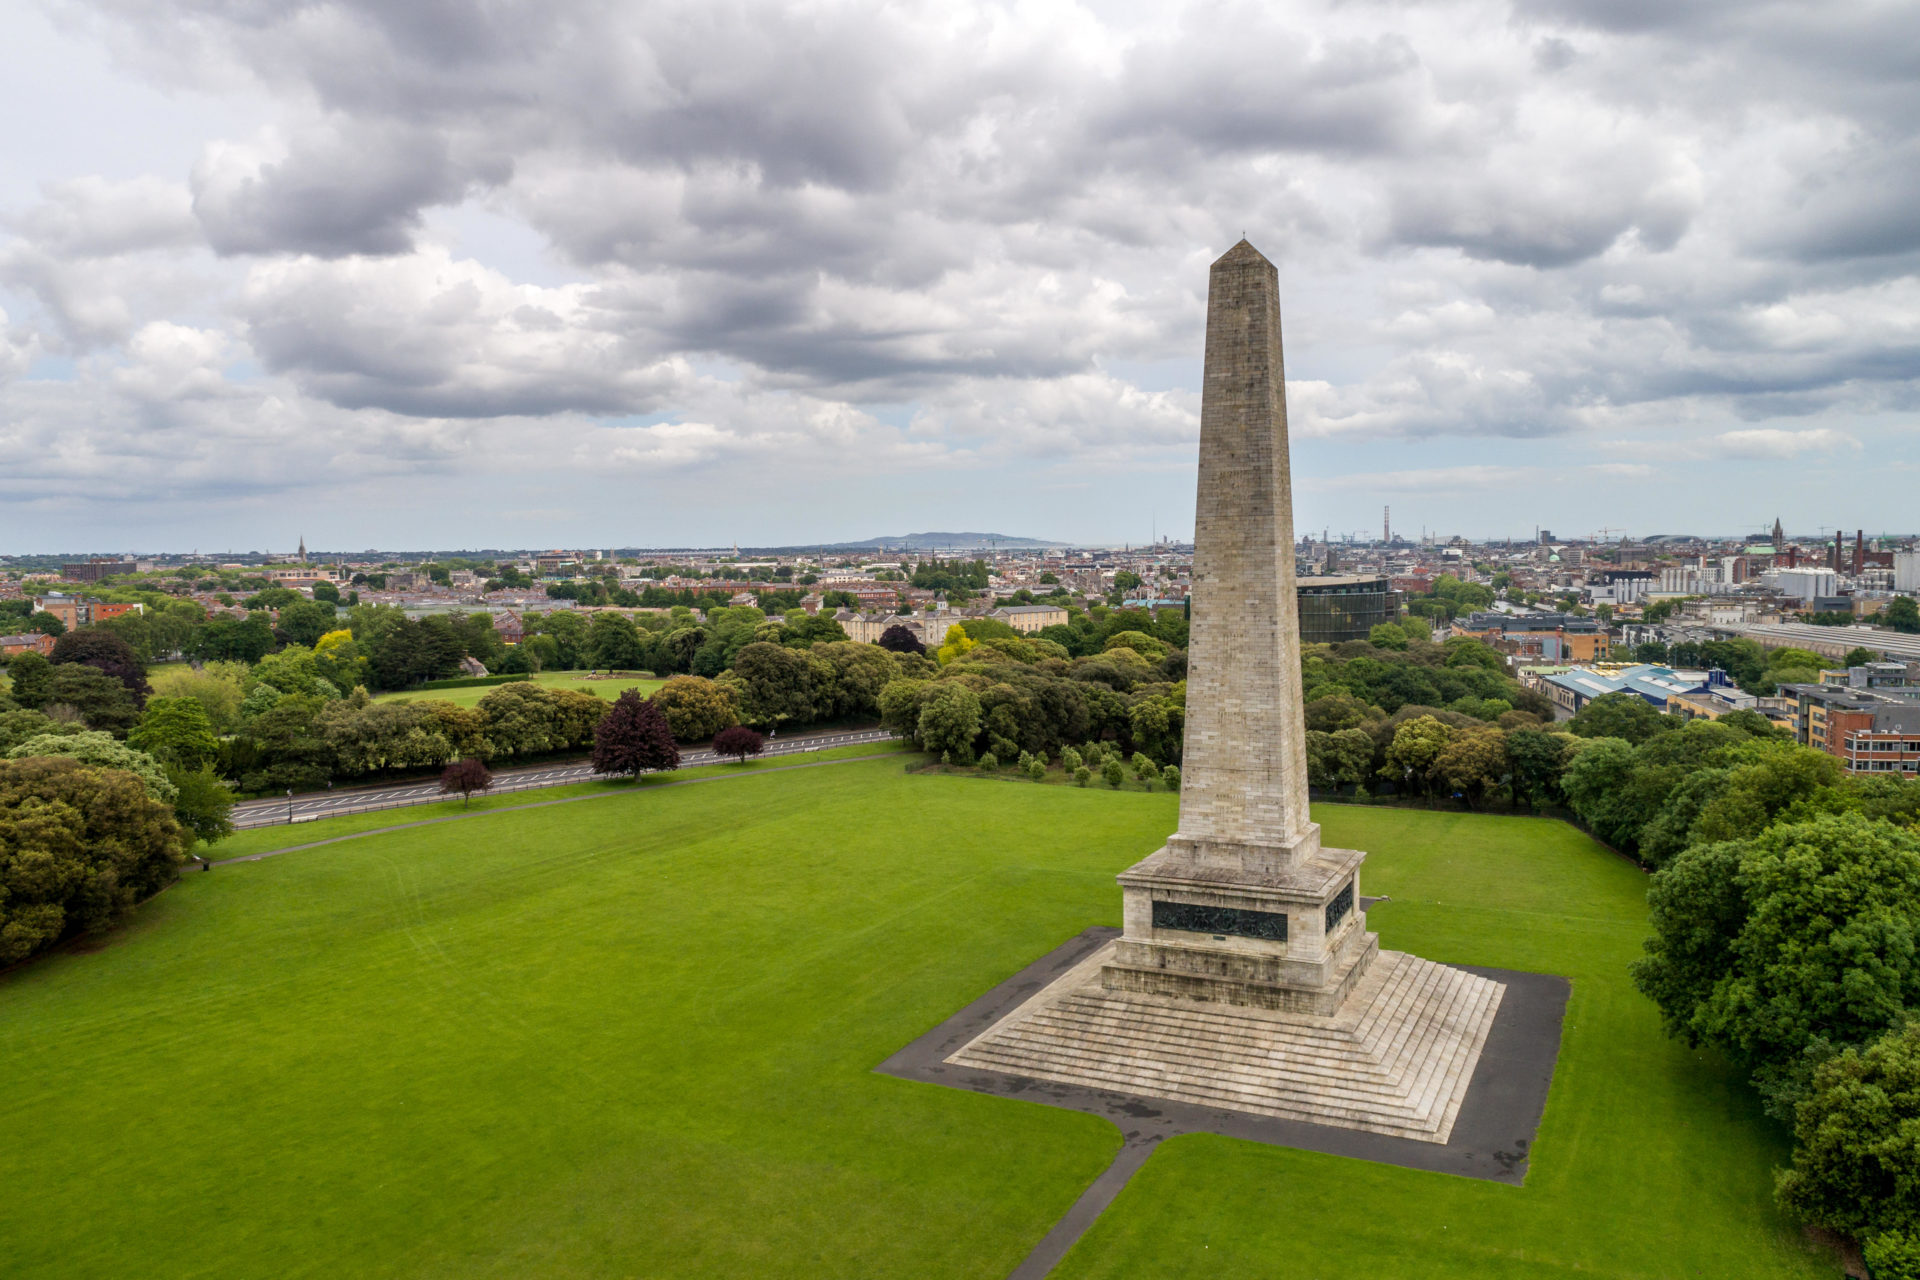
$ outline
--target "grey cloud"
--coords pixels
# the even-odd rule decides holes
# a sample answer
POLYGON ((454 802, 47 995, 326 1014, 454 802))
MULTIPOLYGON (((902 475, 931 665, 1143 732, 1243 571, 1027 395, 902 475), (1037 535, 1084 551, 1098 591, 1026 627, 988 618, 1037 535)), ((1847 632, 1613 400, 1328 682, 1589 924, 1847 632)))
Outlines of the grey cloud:
MULTIPOLYGON (((1343 366, 1342 384, 1303 385, 1303 415, 1326 434, 1530 436, 1574 431, 1648 403, 1713 400, 1717 410, 1888 403, 1916 380, 1911 340, 1863 299, 1914 272, 1912 125, 1920 116, 1892 31, 1847 11, 1822 22, 1773 7, 1538 0, 1497 16, 1468 5, 1209 5, 1153 16, 1150 29, 1076 9, 713 4, 228 2, 132 6, 117 12, 180 59, 222 57, 286 95, 289 142, 214 144, 192 180, 203 234, 249 282, 231 305, 256 356, 289 388, 330 408, 413 420, 678 412, 704 394, 686 370, 710 359, 737 365, 754 394, 810 406, 919 403, 926 428, 1064 453, 1101 439, 1145 449, 1184 430, 1181 404, 1105 379, 1102 361, 1164 361, 1197 343, 1204 262, 1245 228, 1284 267, 1296 350, 1343 366), (578 284, 534 290, 441 250, 431 211, 483 193, 489 209, 535 228, 578 284), (1828 293, 1849 337, 1782 338, 1806 318, 1762 313, 1828 293), (1419 304, 1385 297, 1384 280, 1426 290, 1419 304), (1869 70, 1844 84, 1849 55, 1869 70)), ((64 298, 69 327, 123 340, 160 316, 131 292, 76 284, 78 245, 133 243, 136 232, 61 231, 51 210, 13 276, 64 298)), ((764 398, 751 413, 729 400, 649 439, 661 455, 760 457, 740 435, 758 428, 800 441, 764 398)))
POLYGON ((503 181, 511 167, 497 159, 460 163, 446 137, 394 125, 350 123, 321 127, 298 136, 283 156, 265 155, 259 149, 228 144, 210 148, 193 173, 193 208, 215 250, 221 254, 306 253, 331 258, 353 254, 398 254, 411 249, 424 207, 458 201, 472 183, 503 181))
POLYGON ((176 248, 197 243, 199 238, 186 188, 179 183, 149 176, 116 183, 94 176, 46 183, 41 202, 19 212, 0 217, 0 225, 34 243, 41 251, 66 257, 103 257, 159 248, 176 248))

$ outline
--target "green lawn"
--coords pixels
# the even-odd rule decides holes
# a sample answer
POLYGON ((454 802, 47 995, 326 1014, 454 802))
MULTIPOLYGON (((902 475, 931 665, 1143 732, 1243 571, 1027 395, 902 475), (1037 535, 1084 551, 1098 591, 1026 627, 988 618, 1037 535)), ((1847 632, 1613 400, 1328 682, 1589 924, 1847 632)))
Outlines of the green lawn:
POLYGON ((626 777, 597 779, 567 785, 493 794, 477 793, 469 800, 453 799, 430 803, 243 830, 213 845, 198 845, 193 852, 221 861, 405 824, 589 796, 612 797, 637 789, 665 786, 696 779, 730 778, 771 769, 800 767, 827 761, 843 761, 895 753, 917 762, 926 758, 910 752, 904 742, 882 741, 736 762, 689 767, 666 773, 649 774, 636 779, 626 777))
MULTIPOLYGON (((566 688, 587 692, 608 700, 614 700, 627 689, 637 689, 648 695, 665 682, 659 679, 617 678, 588 679, 585 672, 540 672, 532 678, 536 683, 551 688, 566 688)), ((383 702, 415 699, 447 701, 461 706, 473 706, 499 685, 440 689, 414 690, 380 694, 374 700, 383 702)))
MULTIPOLYGON (((378 835, 183 879, 97 954, 64 955, 0 978, 0 1247, 12 1276, 1004 1277, 1114 1155, 1118 1133, 1096 1117, 877 1076, 874 1064, 1085 925, 1118 923, 1113 873, 1153 848, 1173 825, 1174 797, 908 774, 892 759, 669 788, 378 835)), ((1527 1186, 1515 1188, 1203 1137, 1167 1144, 1062 1268, 1070 1276, 1830 1276, 1768 1207, 1768 1168, 1782 1148, 1724 1068, 1668 1044, 1621 972, 1642 933, 1641 876, 1562 825, 1528 820, 1328 808, 1327 839, 1372 850, 1366 891, 1396 896, 1372 914, 1385 942, 1439 959, 1545 970, 1575 978, 1564 1053, 1527 1186)))

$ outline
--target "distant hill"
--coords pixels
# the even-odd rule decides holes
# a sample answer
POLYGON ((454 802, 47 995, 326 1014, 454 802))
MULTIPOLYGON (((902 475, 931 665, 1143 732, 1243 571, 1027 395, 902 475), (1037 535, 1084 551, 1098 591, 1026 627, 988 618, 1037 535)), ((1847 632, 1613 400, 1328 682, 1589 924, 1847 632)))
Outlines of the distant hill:
POLYGON ((994 547, 1002 549, 1037 549, 1068 545, 1055 542, 990 532, 948 532, 935 531, 824 544, 811 544, 807 547, 754 548, 755 551, 792 551, 817 547, 824 550, 868 551, 879 550, 907 550, 920 552, 976 550, 994 547))

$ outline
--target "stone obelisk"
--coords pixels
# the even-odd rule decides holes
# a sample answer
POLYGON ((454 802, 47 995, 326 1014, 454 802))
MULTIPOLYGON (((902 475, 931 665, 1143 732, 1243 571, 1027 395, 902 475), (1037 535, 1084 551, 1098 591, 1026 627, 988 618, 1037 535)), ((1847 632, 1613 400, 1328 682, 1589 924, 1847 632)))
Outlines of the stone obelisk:
POLYGON ((1244 239, 1211 266, 1205 352, 1186 721, 1179 826, 1166 847, 1122 874, 1125 933, 1102 977, 1107 989, 1325 1014, 1333 1012, 1378 950, 1357 903, 1359 851, 1322 849, 1308 806, 1290 475, 1277 270, 1244 239))

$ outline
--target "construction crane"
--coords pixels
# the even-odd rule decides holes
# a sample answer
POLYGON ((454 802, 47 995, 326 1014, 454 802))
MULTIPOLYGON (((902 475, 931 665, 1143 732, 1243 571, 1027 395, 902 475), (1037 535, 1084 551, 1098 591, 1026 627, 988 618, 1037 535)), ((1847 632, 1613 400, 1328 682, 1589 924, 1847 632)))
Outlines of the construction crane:
POLYGON ((1623 529, 1608 527, 1602 527, 1590 539, 1594 541, 1603 542, 1607 540, 1606 535, 1616 533, 1624 533, 1623 529))

